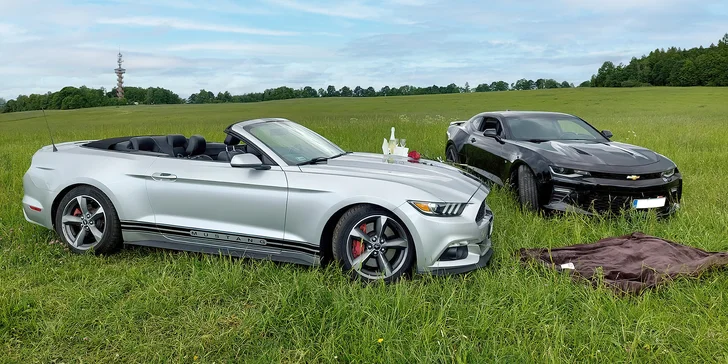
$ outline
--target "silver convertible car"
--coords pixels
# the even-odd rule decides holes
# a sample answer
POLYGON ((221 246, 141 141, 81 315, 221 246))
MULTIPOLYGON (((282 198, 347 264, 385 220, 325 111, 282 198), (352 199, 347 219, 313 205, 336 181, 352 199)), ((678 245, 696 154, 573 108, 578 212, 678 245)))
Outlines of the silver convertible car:
POLYGON ((378 154, 346 152, 320 135, 290 120, 274 118, 252 120, 236 123, 226 128, 224 143, 208 143, 199 135, 138 136, 63 143, 44 147, 35 153, 24 179, 23 211, 27 220, 56 231, 73 252, 109 253, 126 244, 247 257, 311 265, 338 261, 344 271, 358 279, 394 281, 415 268, 420 273, 461 273, 485 266, 492 255, 491 242, 493 215, 486 202, 489 190, 479 179, 463 170, 439 162, 378 154))

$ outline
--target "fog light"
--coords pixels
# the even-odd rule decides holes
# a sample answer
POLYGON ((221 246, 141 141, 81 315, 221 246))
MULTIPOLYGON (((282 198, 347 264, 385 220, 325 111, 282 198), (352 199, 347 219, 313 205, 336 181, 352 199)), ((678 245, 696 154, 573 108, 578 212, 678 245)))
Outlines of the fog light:
POLYGON ((466 256, 467 258, 468 250, 467 246, 454 246, 445 250, 441 256, 439 260, 442 261, 450 261, 464 259, 466 256))

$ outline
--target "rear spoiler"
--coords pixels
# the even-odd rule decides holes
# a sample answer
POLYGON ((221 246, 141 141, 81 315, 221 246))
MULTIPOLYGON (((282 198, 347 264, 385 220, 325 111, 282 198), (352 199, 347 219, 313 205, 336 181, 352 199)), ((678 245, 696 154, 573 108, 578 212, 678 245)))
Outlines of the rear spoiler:
POLYGON ((450 122, 450 125, 453 126, 459 126, 467 122, 468 121, 464 121, 460 120, 461 121, 456 121, 450 122))

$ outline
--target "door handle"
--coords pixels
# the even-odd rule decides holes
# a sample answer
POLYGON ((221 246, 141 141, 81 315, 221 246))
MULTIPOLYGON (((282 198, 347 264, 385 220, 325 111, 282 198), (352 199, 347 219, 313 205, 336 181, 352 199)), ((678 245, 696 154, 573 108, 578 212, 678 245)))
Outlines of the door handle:
POLYGON ((152 179, 153 179, 157 181, 164 181, 162 180, 172 181, 176 180, 177 176, 173 174, 156 172, 151 175, 152 179))

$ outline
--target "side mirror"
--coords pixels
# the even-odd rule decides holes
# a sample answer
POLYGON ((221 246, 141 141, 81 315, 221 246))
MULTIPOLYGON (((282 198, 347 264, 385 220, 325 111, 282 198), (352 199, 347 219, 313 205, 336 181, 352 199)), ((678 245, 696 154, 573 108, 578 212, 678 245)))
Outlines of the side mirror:
POLYGON ((262 161, 255 155, 250 153, 244 153, 242 154, 235 154, 231 159, 229 164, 233 167, 242 168, 265 169, 269 169, 271 167, 263 165, 262 161))
POLYGON ((601 133, 603 136, 609 139, 609 138, 613 137, 613 133, 611 131, 607 130, 602 130, 601 133))
POLYGON ((501 137, 497 135, 497 133, 495 129, 486 129, 483 134, 486 137, 491 137, 495 139, 498 142, 502 144, 504 144, 504 143, 501 137))

